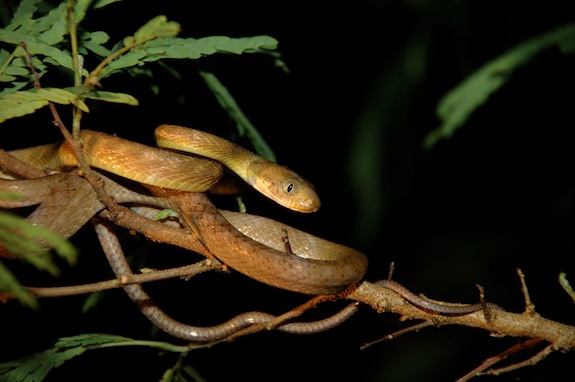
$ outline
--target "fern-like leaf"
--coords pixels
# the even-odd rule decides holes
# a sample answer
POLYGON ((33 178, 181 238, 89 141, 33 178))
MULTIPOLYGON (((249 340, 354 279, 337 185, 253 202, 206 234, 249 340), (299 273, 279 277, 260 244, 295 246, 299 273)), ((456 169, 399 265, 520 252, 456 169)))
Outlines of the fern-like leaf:
POLYGON ((442 122, 438 128, 427 135, 423 144, 428 149, 434 146, 437 141, 448 138, 468 120, 469 116, 506 82, 513 72, 530 61, 539 53, 553 46, 559 46, 563 51, 572 53, 575 37, 575 24, 568 24, 529 40, 519 45, 487 63, 466 78, 457 86, 444 95, 437 107, 437 113, 442 122))
POLYGON ((129 105, 133 106, 137 106, 139 103, 137 99, 129 94, 113 92, 101 91, 94 91, 83 94, 83 97, 90 99, 97 100, 114 103, 120 103, 129 105))
POLYGON ((122 69, 140 66, 150 62, 166 59, 191 59, 196 60, 204 56, 208 56, 218 53, 238 54, 249 53, 255 53, 261 50, 272 50, 277 48, 277 40, 269 36, 259 36, 240 38, 233 38, 222 36, 212 36, 198 39, 192 38, 164 37, 152 40, 147 42, 125 54, 110 63, 107 68, 104 77, 122 69))
POLYGON ((47 105, 51 102, 62 104, 73 104, 85 112, 89 112, 87 105, 75 94, 65 89, 51 88, 43 88, 38 90, 32 89, 8 93, 0 94, 0 123, 8 119, 34 113, 37 110, 47 105))

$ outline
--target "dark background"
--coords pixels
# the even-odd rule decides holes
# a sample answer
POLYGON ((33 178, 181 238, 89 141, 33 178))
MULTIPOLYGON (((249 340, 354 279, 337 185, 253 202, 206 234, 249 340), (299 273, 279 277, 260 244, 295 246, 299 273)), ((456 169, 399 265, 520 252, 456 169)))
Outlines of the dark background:
MULTIPOLYGON (((394 278, 415 291, 446 301, 476 302, 478 293, 475 284, 485 287, 487 298, 514 312, 523 312, 524 304, 516 268, 523 270, 537 311, 546 318, 572 324, 575 306, 556 280, 562 270, 575 281, 574 246, 575 177, 572 168, 574 58, 551 48, 523 67, 450 138, 427 151, 421 147, 425 135, 440 125, 434 110, 441 96, 476 68, 529 38, 574 19, 566 0, 543 3, 435 1, 358 1, 348 4, 288 2, 270 3, 244 2, 234 4, 164 0, 160 2, 125 1, 88 14, 86 29, 107 31, 115 43, 160 13, 182 24, 182 37, 271 35, 276 38, 289 75, 274 66, 271 58, 259 55, 215 56, 199 61, 218 76, 285 165, 296 170, 315 185, 322 198, 322 209, 311 217, 285 211, 252 192, 245 196, 248 211, 284 221, 317 235, 364 251, 371 260, 367 280, 386 278, 390 262, 395 261, 394 278)), ((207 381, 242 380, 262 381, 323 380, 394 381, 456 380, 484 360, 517 343, 520 339, 490 337, 488 332, 462 327, 430 328, 359 351, 361 345, 411 324, 392 314, 377 314, 366 307, 340 328, 308 337, 269 332, 191 352, 187 360, 207 381)), ((106 90, 130 93, 139 99, 140 107, 91 104, 92 113, 84 118, 83 127, 102 130, 151 144, 153 128, 164 122, 205 129, 228 137, 234 127, 197 74, 197 66, 189 62, 170 62, 183 76, 178 82, 156 67, 159 95, 151 93, 148 81, 115 76, 101 82, 106 90)), ((85 296, 43 300, 40 312, 31 312, 11 303, 0 308, 2 331, 1 362, 51 347, 59 337, 98 332, 179 342, 163 334, 152 332, 149 324, 121 291, 110 291, 95 309, 84 315, 80 311, 85 296)), ((306 297, 264 286, 235 273, 203 275, 189 282, 168 281, 146 286, 160 305, 177 318, 194 325, 214 325, 248 309, 281 313, 305 301, 306 297)), ((51 373, 48 380, 159 380, 163 371, 176 361, 175 356, 144 348, 120 348, 88 352, 51 373)), ((66 269, 58 281, 24 268, 17 271, 27 285, 67 285, 97 281, 112 277, 89 226, 73 238, 82 251, 78 267, 66 269)), ((10 133, 2 139, 3 148, 29 146, 59 139, 47 109, 3 125, 10 133), (31 138, 32 128, 43 132, 31 138)), ((123 233, 124 250, 138 254, 146 266, 182 265, 198 257, 161 245, 142 245, 146 240, 123 233)), ((573 374, 573 355, 554 353, 538 365, 497 377, 498 381, 565 379, 573 374)), ((43 78, 43 86, 69 86, 60 76, 43 78)), ((327 305, 314 310, 313 316, 325 316, 335 308, 327 305)), ((67 109, 61 107, 62 116, 68 121, 67 109)), ((509 361, 521 361, 526 353, 509 361)))

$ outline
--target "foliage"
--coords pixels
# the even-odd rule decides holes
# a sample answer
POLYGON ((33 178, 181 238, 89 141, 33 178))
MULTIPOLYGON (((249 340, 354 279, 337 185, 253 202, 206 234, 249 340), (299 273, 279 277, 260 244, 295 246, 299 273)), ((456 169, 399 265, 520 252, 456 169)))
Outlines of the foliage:
POLYGON ((446 93, 439 102, 436 111, 438 116, 442 122, 438 128, 427 135, 424 141, 424 146, 429 149, 439 140, 448 138, 459 128, 464 125, 471 114, 488 100, 490 96, 509 80, 513 72, 529 62, 538 54, 554 46, 558 47, 562 52, 573 54, 575 47, 575 24, 567 24, 530 39, 507 51, 484 65, 469 75, 455 87, 446 93))
MULTIPOLYGON (((23 260, 39 270, 46 271, 55 276, 59 274, 59 270, 52 258, 50 251, 41 245, 31 240, 32 237, 41 239, 54 249, 57 255, 63 258, 71 265, 76 263, 76 249, 67 241, 62 239, 53 233, 39 226, 33 224, 18 215, 0 211, 0 242, 5 249, 12 254, 16 254, 23 260)), ((37 300, 27 289, 23 287, 9 270, 0 261, 0 292, 11 294, 24 305, 34 309, 38 308, 37 300)), ((9 198, 5 193, 0 193, 0 197, 9 198)))
MULTIPOLYGON (((185 354, 191 347, 178 346, 163 342, 151 341, 142 341, 114 335, 95 333, 93 334, 84 334, 71 337, 60 338, 53 348, 16 360, 0 364, 0 379, 9 382, 15 381, 22 382, 28 382, 41 381, 54 369, 75 357, 80 355, 89 350, 122 346, 142 346, 152 349, 159 349, 163 351, 185 354)), ((183 375, 187 374, 197 380, 198 375, 190 366, 184 366, 178 361, 173 368, 166 371, 162 381, 184 381, 189 380, 183 375)))
MULTIPOLYGON (((160 15, 147 22, 130 36, 125 37, 120 44, 109 46, 109 35, 103 31, 79 31, 78 27, 88 11, 111 4, 114 0, 95 0, 65 1, 45 14, 39 12, 40 0, 22 0, 9 25, 0 31, 0 82, 6 85, 0 92, 0 122, 34 113, 50 103, 72 105, 85 114, 91 112, 86 100, 117 103, 133 106, 139 105, 137 98, 129 94, 101 90, 99 80, 122 74, 147 75, 141 68, 151 63, 176 59, 196 60, 215 54, 231 54, 235 55, 261 53, 272 54, 278 42, 270 36, 234 38, 223 36, 213 36, 196 39, 177 37, 180 31, 179 24, 160 15), (40 80, 48 73, 57 70, 71 73, 75 80, 73 86, 60 88, 39 86, 40 80), (91 71, 82 66, 85 58, 94 56, 101 62, 91 71)), ((54 368, 90 349, 114 346, 139 345, 159 348, 169 351, 183 352, 190 349, 163 343, 137 341, 122 337, 97 334, 88 334, 67 338, 62 338, 53 348, 25 358, 0 365, 0 376, 7 381, 40 381, 54 368)), ((30 241, 29 237, 42 237, 61 256, 71 264, 75 263, 75 252, 69 243, 13 214, 2 212, 0 216, 0 241, 10 253, 55 276, 59 271, 48 250, 30 241)), ((201 71, 202 76, 220 104, 236 123, 240 136, 246 133, 259 153, 273 160, 275 155, 242 111, 226 88, 213 73, 201 71)), ((36 308, 38 302, 4 265, 0 262, 0 291, 11 294, 23 304, 36 308)), ((200 381, 200 376, 189 366, 179 362, 166 372, 163 381, 183 381, 190 377, 200 381)), ((79 126, 81 114, 76 112, 74 126, 79 126)))
MULTIPOLYGON (((147 22, 132 35, 124 38, 122 43, 109 47, 109 35, 103 31, 78 30, 78 26, 84 18, 88 10, 97 9, 114 2, 110 0, 97 0, 65 1, 45 14, 38 12, 40 0, 22 0, 10 23, 0 31, 0 81, 6 85, 0 92, 0 122, 31 114, 51 103, 74 106, 83 113, 91 112, 85 100, 92 100, 138 106, 137 98, 129 94, 100 90, 99 81, 103 78, 126 73, 145 74, 140 68, 151 63, 173 59, 197 60, 215 54, 232 54, 236 55, 266 52, 270 55, 277 46, 277 40, 268 36, 233 38, 222 36, 213 36, 196 39, 177 37, 180 31, 179 24, 160 15, 147 22), (74 85, 62 88, 38 86, 39 80, 48 73, 57 70, 74 74, 75 81, 74 85), (96 56, 100 63, 90 72, 81 64, 87 56, 96 56)), ((10 253, 52 274, 58 274, 58 269, 51 259, 49 251, 31 242, 28 238, 40 235, 49 242, 58 254, 73 264, 76 255, 68 243, 12 214, 2 213, 0 217, 0 239, 10 253)), ((201 72, 222 106, 236 121, 240 135, 245 131, 259 153, 273 160, 275 155, 242 112, 232 96, 225 87, 212 73, 201 72)), ((2 266, 0 270, 0 290, 12 294, 27 306, 36 307, 38 303, 18 282, 8 269, 2 266)), ((81 113, 75 113, 74 127, 80 125, 81 113)))
MULTIPOLYGON (((277 40, 268 36, 236 38, 213 36, 198 39, 178 37, 180 30, 179 24, 161 16, 157 16, 117 44, 111 43, 109 35, 103 31, 87 31, 78 29, 87 12, 106 6, 115 0, 91 0, 65 1, 45 14, 39 12, 41 0, 22 0, 10 24, 0 31, 0 81, 5 87, 0 90, 0 122, 34 113, 52 102, 77 108, 75 126, 79 125, 82 113, 90 113, 90 101, 112 102, 132 106, 139 106, 135 95, 101 90, 100 79, 128 74, 146 75, 150 64, 177 59, 196 61, 215 54, 229 54, 236 55, 260 53, 276 56, 277 40), (40 79, 52 72, 72 74, 75 82, 66 87, 35 87, 35 78, 32 67, 40 79), (83 67, 84 57, 96 58, 100 64, 93 68, 83 67)), ((572 52, 575 32, 575 26, 568 25, 529 40, 485 64, 446 94, 437 106, 437 113, 442 122, 438 129, 429 134, 424 143, 425 147, 431 148, 441 139, 448 138, 467 121, 470 115, 509 80, 511 74, 546 49, 558 44, 564 52, 572 52)), ((88 350, 116 346, 144 346, 184 354, 189 348, 102 334, 86 334, 62 339, 52 348, 22 359, 0 364, 0 375, 8 380, 29 381, 40 381, 52 370, 88 350)), ((274 154, 242 111, 226 88, 215 75, 204 69, 199 72, 221 106, 236 124, 240 135, 247 135, 259 153, 273 160, 274 154)), ((31 306, 37 304, 5 267, 0 263, 0 290, 14 293, 20 301, 31 306)), ((163 381, 201 379, 189 366, 183 365, 180 358, 176 364, 165 372, 163 381)), ((37 266, 55 274, 59 271, 49 257, 34 256, 34 260, 42 259, 37 266)), ((0 226, 24 225, 26 220, 12 221, 13 216, 1 213, 0 226)), ((28 247, 11 251, 23 256, 36 253, 36 249, 28 247)), ((26 235, 38 235, 23 226, 20 243, 25 243, 26 235)), ((60 252, 68 259, 73 259, 67 247, 60 252)), ((6 236, 0 236, 0 241, 4 243, 8 240, 6 236)))

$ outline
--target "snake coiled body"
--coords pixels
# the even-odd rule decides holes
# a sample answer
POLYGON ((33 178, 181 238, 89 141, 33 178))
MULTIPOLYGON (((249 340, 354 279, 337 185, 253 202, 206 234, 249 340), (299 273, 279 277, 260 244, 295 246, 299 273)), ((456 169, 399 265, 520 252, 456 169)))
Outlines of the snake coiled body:
MULTIPOLYGON (((254 188, 285 207, 302 212, 313 212, 319 208, 320 202, 313 186, 293 171, 266 160, 228 141, 210 134, 178 126, 162 125, 155 130, 158 145, 171 150, 151 147, 95 131, 83 130, 80 137, 84 155, 91 166, 149 186, 157 195, 147 196, 135 191, 112 191, 118 202, 132 202, 143 203, 151 196, 156 204, 161 199, 176 204, 167 207, 192 211, 192 216, 185 216, 186 220, 195 227, 194 232, 213 254, 230 267, 255 279, 276 287, 307 294, 327 294, 336 293, 361 280, 367 269, 367 258, 362 252, 321 239, 278 222, 258 216, 219 211, 203 193, 211 188, 222 176, 222 164, 232 170, 254 188), (170 150, 184 151, 210 159, 184 155, 170 150), (285 239, 289 241, 292 254, 285 251, 285 239), (162 193, 172 196, 162 199, 162 193)), ((32 219, 66 237, 70 236, 104 206, 92 201, 90 207, 74 206, 61 210, 40 206, 32 219)), ((68 144, 55 144, 13 151, 13 155, 39 168, 48 167, 57 171, 78 164, 68 144)), ((21 190, 33 200, 42 200, 43 204, 61 204, 53 194, 45 192, 47 187, 0 180, 0 190, 21 190), (39 189, 44 189, 41 196, 35 196, 39 189)), ((36 182, 51 182, 44 178, 36 182)))

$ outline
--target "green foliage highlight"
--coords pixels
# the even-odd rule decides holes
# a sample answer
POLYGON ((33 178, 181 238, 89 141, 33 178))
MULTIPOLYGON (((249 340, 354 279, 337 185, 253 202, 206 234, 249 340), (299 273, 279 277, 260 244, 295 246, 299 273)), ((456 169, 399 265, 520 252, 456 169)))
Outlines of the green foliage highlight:
POLYGON ((34 113, 36 110, 48 105, 49 101, 44 97, 32 91, 18 91, 11 94, 0 94, 0 122, 3 122, 8 119, 34 113))
POLYGON ((53 369, 60 366, 65 362, 83 353, 87 349, 79 347, 61 350, 56 348, 39 353, 34 354, 28 357, 18 360, 0 364, 0 376, 3 381, 10 382, 35 382, 42 381, 49 373, 53 369))
MULTIPOLYGON (((163 342, 151 341, 141 341, 121 336, 96 333, 94 334, 85 334, 69 337, 60 338, 52 348, 36 354, 16 360, 0 364, 0 380, 11 382, 37 382, 41 381, 55 368, 59 367, 67 361, 82 354, 88 350, 99 349, 108 347, 127 346, 143 346, 181 354, 185 354, 193 346, 178 346, 163 342)), ((182 369, 191 376, 199 376, 197 372, 189 367, 182 369)), ((178 370, 170 369, 177 374, 181 374, 178 370)), ((182 381, 186 379, 169 379, 175 381, 177 380, 182 381)), ((178 368, 181 366, 178 362, 178 368)))
POLYGON ((246 135, 250 140, 256 153, 272 161, 276 162, 276 157, 273 151, 261 136, 257 129, 245 115, 237 104, 234 98, 214 74, 206 71, 200 71, 201 75, 223 109, 227 111, 231 118, 235 121, 238 132, 240 136, 246 135))
POLYGON ((62 338, 55 344, 54 348, 17 360, 0 364, 0 378, 4 381, 34 382, 41 381, 55 368, 60 366, 67 361, 79 355, 92 348, 96 348, 102 345, 133 340, 123 337, 111 335, 97 334, 86 334, 73 337, 62 338))
MULTIPOLYGON (((254 53, 264 50, 275 49, 278 41, 268 36, 258 36, 242 38, 233 38, 222 36, 211 36, 199 39, 191 38, 184 38, 170 37, 158 38, 144 43, 140 46, 133 49, 110 63, 101 77, 105 77, 120 70, 132 67, 141 66, 151 62, 167 59, 189 59, 196 60, 202 57, 212 55, 218 53, 239 54, 248 53, 254 53)), ((133 43, 131 39, 127 42, 133 43)))
MULTIPOLYGON (((47 230, 31 223, 24 218, 0 210, 0 242, 3 248, 11 254, 32 265, 39 270, 44 271, 56 276, 60 271, 47 247, 53 248, 57 255, 64 259, 71 265, 75 264, 77 259, 77 251, 70 243, 47 230)), ((12 272, 0 262, 0 292, 12 295, 23 305, 35 309, 39 308, 36 298, 25 288, 20 283, 14 276, 12 272)), ((2 193, 2 197, 6 197, 6 193, 2 193)))
POLYGON ((573 53, 575 37, 575 24, 569 24, 548 32, 522 43, 487 63, 474 72, 443 96, 438 104, 436 112, 442 123, 438 128, 427 135, 424 141, 424 147, 430 149, 441 139, 447 139, 459 128, 465 123, 474 111, 487 101, 489 97, 508 81, 512 73, 530 61, 539 53, 554 46, 558 46, 565 53, 573 53))
POLYGON ((567 273, 561 272, 558 277, 559 281, 559 282, 562 287, 572 299, 575 304, 575 292, 567 279, 566 274, 567 273))
MULTIPOLYGON (((75 94, 65 89, 53 88, 41 88, 40 90, 32 89, 10 93, 0 94, 0 123, 8 119, 34 113, 37 110, 45 106, 50 102, 61 104, 72 104, 85 112, 89 112, 88 106, 75 94)), ((119 95, 118 99, 127 100, 124 98, 119 95)))
POLYGON ((38 301, 35 296, 31 293, 23 286, 21 284, 10 270, 0 261, 0 292, 11 295, 10 294, 24 306, 32 309, 37 310, 39 306, 38 301))
POLYGON ((132 96, 128 94, 123 93, 111 92, 97 90, 82 94, 84 97, 89 99, 96 100, 104 101, 112 103, 120 103, 129 105, 133 106, 137 106, 139 104, 137 99, 132 96))
MULTIPOLYGON (((118 42, 111 42, 108 33, 101 31, 89 31, 78 27, 89 12, 112 3, 117 0, 74 0, 64 1, 46 13, 42 11, 50 6, 41 0, 22 0, 8 26, 0 30, 0 122, 31 114, 52 103, 74 106, 72 129, 80 128, 82 115, 89 112, 92 101, 118 103, 133 106, 138 106, 138 100, 130 94, 103 90, 101 80, 107 77, 106 86, 112 75, 126 75, 153 80, 152 63, 160 64, 165 69, 171 70, 164 60, 182 59, 195 61, 214 54, 231 54, 236 55, 260 53, 270 54, 276 57, 276 64, 281 63, 274 52, 279 42, 270 36, 259 36, 236 38, 217 36, 198 38, 179 38, 180 24, 161 15, 153 18, 129 36, 118 42), (57 71, 74 76, 73 84, 61 88, 46 86, 42 83, 46 73, 57 71), (94 62, 94 57, 99 64, 92 68, 84 67, 84 62, 94 62)), ((101 334, 86 334, 73 337, 61 338, 53 348, 22 359, 0 364, 0 380, 29 382, 42 380, 55 368, 88 350, 116 346, 143 346, 178 353, 180 357, 176 365, 166 372, 164 381, 203 381, 195 369, 181 363, 182 357, 196 346, 181 346, 160 342, 135 340, 123 337, 101 334)), ((0 211, 0 250, 4 249, 38 269, 57 276, 60 271, 49 248, 72 265, 76 260, 76 250, 66 241, 16 215, 0 211)), ((213 74, 203 71, 202 76, 222 106, 235 122, 241 135, 246 135, 252 140, 256 152, 275 161, 274 154, 241 110, 232 96, 213 74)), ((21 285, 8 268, 0 262, 0 291, 30 307, 37 308, 38 302, 28 289, 21 285)), ((88 311, 102 295, 94 292, 82 308, 88 311)))
MULTIPOLYGON (((102 31, 84 31, 79 34, 78 53, 84 55, 92 53, 105 59, 90 74, 83 68, 78 69, 86 80, 86 87, 77 86, 74 92, 64 89, 45 88, 37 91, 21 89, 32 84, 34 80, 28 64, 33 66, 40 78, 51 67, 61 67, 74 72, 74 63, 68 46, 64 43, 66 34, 71 33, 81 21, 90 7, 98 8, 114 2, 110 0, 95 1, 83 0, 74 2, 71 9, 63 2, 44 16, 36 18, 38 0, 26 0, 21 3, 10 24, 0 31, 0 42, 15 46, 12 52, 0 48, 0 82, 11 82, 13 87, 0 91, 0 122, 30 114, 52 102, 63 104, 72 104, 85 112, 89 111, 84 99, 133 105, 138 105, 137 99, 129 94, 100 91, 95 89, 101 79, 127 70, 134 71, 149 63, 169 59, 186 59, 197 60, 203 57, 219 53, 237 55, 247 53, 269 52, 277 48, 278 41, 269 36, 234 38, 223 36, 211 36, 198 39, 177 37, 181 29, 179 23, 170 21, 162 15, 153 18, 137 30, 133 36, 126 37, 121 48, 113 51, 104 45, 109 42, 109 35, 102 31), (32 60, 30 64, 27 51, 32 60), (22 78, 21 82, 14 81, 22 78)), ((228 99, 232 96, 221 96, 220 86, 210 86, 217 94, 218 99, 228 99)), ((239 108, 235 106, 225 108, 237 116, 239 108)), ((262 148, 264 155, 273 158, 270 148, 262 148)), ((263 146, 259 137, 257 147, 263 146)), ((251 132, 249 136, 257 136, 251 132)))
MULTIPOLYGON (((179 23, 173 22, 168 22, 167 18, 163 15, 159 15, 154 18, 147 23, 143 26, 134 34, 133 39, 135 41, 153 39, 159 37, 173 37, 180 33, 181 28, 179 23)), ((126 42, 125 45, 129 45, 126 42)))
POLYGON ((54 250, 59 256, 67 261, 71 265, 75 264, 77 259, 75 249, 70 243, 53 233, 38 225, 36 225, 21 217, 4 211, 0 211, 0 241, 5 248, 13 255, 18 257, 33 265, 39 270, 46 271, 53 275, 59 274, 59 270, 47 255, 50 252, 46 249, 46 245, 54 250))

